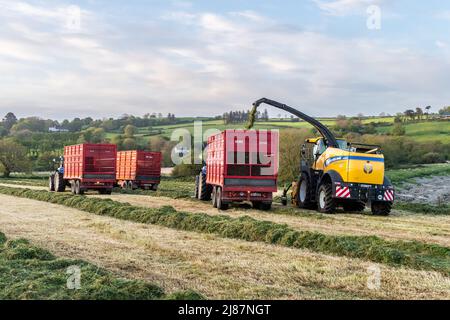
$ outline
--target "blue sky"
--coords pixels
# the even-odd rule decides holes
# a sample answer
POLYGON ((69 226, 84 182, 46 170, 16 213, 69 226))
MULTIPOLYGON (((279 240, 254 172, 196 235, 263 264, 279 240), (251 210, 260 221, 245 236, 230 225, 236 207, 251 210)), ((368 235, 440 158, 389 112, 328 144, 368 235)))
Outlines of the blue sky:
POLYGON ((361 113, 374 115, 384 112, 394 114, 405 109, 432 105, 435 111, 450 102, 450 5, 442 1, 380 0, 306 0, 302 1, 226 0, 121 1, 115 0, 55 1, 0 1, 0 113, 12 111, 21 116, 35 115, 60 119, 77 116, 108 117, 125 113, 139 115, 155 112, 174 113, 180 116, 220 114, 227 110, 248 108, 253 101, 264 96, 293 105, 314 116, 361 113), (369 7, 380 11, 380 29, 368 29, 369 7))

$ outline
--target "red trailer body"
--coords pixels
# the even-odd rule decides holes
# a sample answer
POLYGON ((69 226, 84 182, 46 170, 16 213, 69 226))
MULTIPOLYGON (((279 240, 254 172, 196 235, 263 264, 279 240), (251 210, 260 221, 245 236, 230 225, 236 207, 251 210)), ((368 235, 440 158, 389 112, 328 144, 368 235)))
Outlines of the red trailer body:
POLYGON ((68 185, 72 186, 72 191, 79 194, 84 192, 85 190, 94 189, 107 193, 111 192, 116 180, 116 163, 117 149, 116 145, 110 144, 79 144, 81 145, 66 146, 64 150, 64 179, 68 185))
POLYGON ((117 166, 116 177, 118 185, 124 188, 149 188, 156 190, 160 183, 161 175, 161 162, 162 156, 160 152, 155 152, 139 151, 133 150, 135 151, 122 151, 117 153, 117 166))
POLYGON ((252 201, 255 207, 262 207, 270 208, 272 201, 272 193, 277 191, 278 163, 278 150, 279 136, 277 131, 255 130, 226 130, 220 134, 210 137, 208 141, 208 146, 206 166, 206 184, 212 186, 213 206, 221 205, 225 207, 231 202, 252 201))

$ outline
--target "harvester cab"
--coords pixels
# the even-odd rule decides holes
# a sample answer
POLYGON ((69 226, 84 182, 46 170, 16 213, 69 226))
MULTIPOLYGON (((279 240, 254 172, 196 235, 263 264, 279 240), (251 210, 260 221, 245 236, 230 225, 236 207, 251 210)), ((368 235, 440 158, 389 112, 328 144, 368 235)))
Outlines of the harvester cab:
POLYGON ((386 215, 390 213, 394 198, 394 188, 385 174, 384 157, 379 146, 350 143, 343 139, 339 139, 325 126, 317 120, 293 108, 275 101, 264 98, 254 102, 253 114, 261 103, 265 103, 293 114, 314 126, 322 137, 307 139, 301 149, 300 177, 285 189, 282 199, 282 204, 287 204, 287 192, 291 189, 291 203, 299 207, 310 209, 317 208, 320 213, 334 213, 339 206, 348 212, 356 212, 363 211, 368 204, 374 215, 386 215))

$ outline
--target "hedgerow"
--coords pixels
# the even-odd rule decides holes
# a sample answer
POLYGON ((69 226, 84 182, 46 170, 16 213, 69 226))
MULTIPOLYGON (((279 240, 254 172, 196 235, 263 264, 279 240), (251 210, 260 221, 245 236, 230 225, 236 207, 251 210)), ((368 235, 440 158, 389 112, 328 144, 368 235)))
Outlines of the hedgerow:
POLYGON ((295 230, 286 225, 265 221, 257 220, 247 216, 238 218, 221 215, 212 215, 180 212, 169 206, 158 208, 145 208, 106 199, 90 198, 83 196, 73 196, 69 194, 61 194, 17 188, 0 187, 0 193, 25 198, 48 202, 66 206, 92 213, 141 223, 154 224, 180 230, 214 234, 227 238, 255 241, 295 248, 301 248, 322 253, 363 259, 395 266, 404 266, 426 270, 436 270, 450 275, 450 248, 416 241, 390 241, 374 236, 359 236, 327 235, 316 232, 295 230))

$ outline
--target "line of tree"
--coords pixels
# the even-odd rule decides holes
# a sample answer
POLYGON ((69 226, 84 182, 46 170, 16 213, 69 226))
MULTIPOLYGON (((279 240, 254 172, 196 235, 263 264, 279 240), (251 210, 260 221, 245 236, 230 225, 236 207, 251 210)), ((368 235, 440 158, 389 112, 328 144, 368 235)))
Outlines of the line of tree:
MULTIPOLYGON (((245 123, 248 121, 250 112, 249 110, 245 111, 232 111, 224 113, 222 117, 224 124, 230 124, 245 123)), ((269 119, 269 115, 267 110, 266 108, 263 112, 257 111, 256 116, 256 120, 263 121, 268 121, 269 119)))

